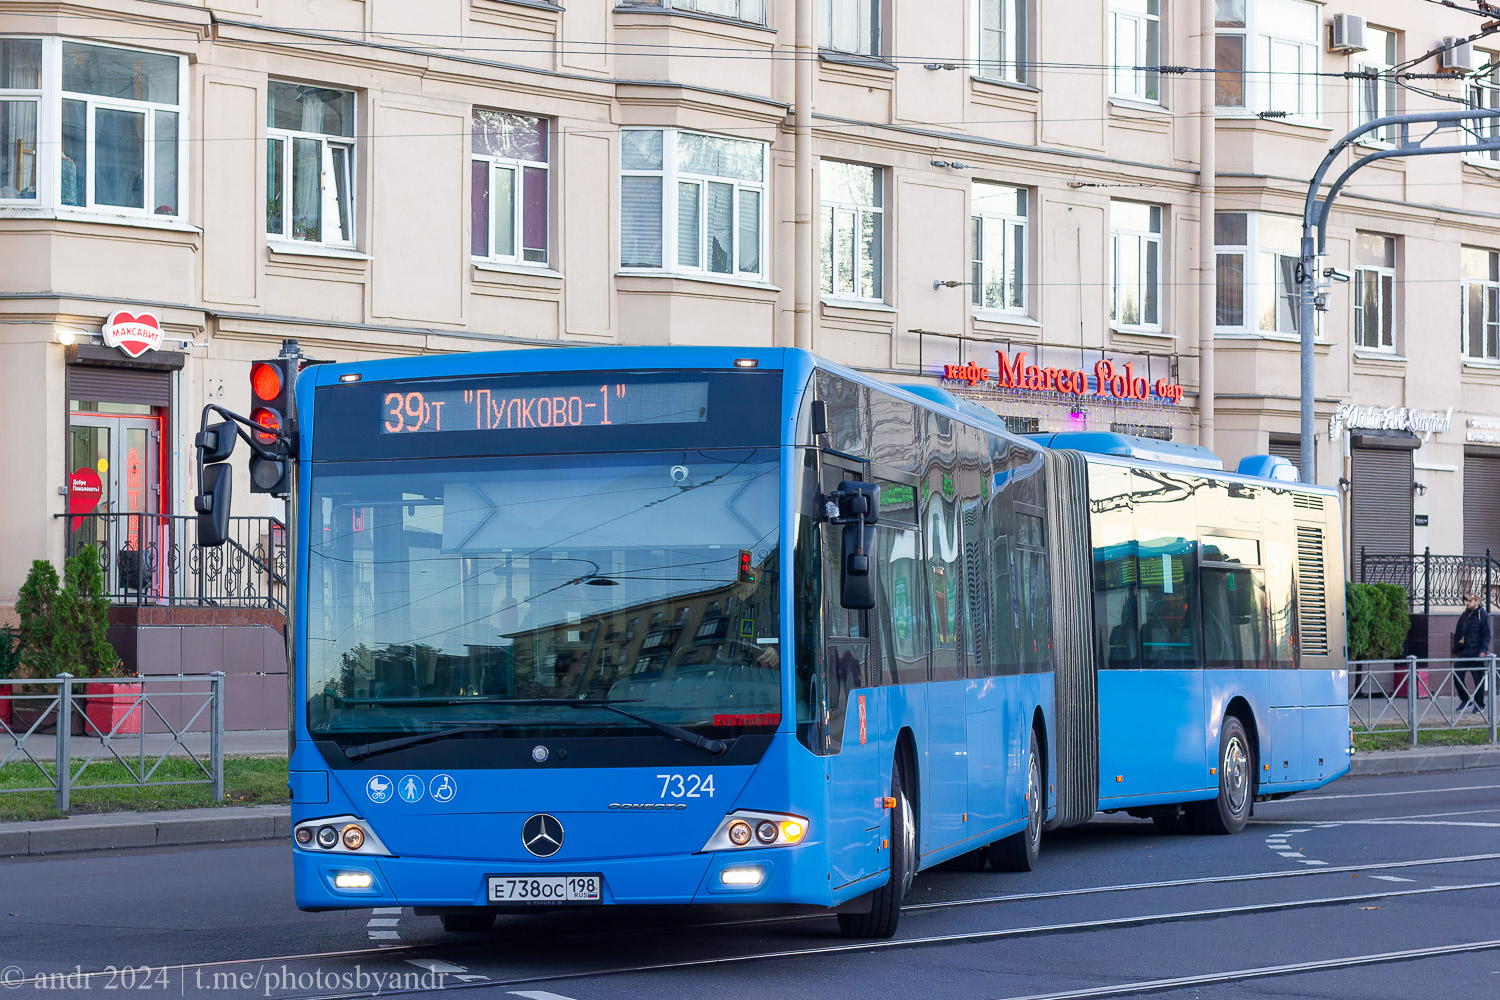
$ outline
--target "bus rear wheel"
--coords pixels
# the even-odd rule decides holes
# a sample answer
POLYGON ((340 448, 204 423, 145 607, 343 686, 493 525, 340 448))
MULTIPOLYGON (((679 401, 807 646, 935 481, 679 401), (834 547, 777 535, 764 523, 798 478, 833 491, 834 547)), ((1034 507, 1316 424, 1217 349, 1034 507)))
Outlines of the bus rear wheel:
POLYGON ((916 871, 916 824, 911 804, 905 792, 904 768, 899 756, 893 764, 891 796, 895 802, 890 821, 890 877, 886 885, 869 894, 870 907, 868 912, 838 913, 839 927, 844 936, 854 938, 889 938, 893 936, 899 923, 902 901, 909 890, 916 871))
POLYGON ((1023 830, 991 845, 988 849, 990 864, 997 871, 1023 872, 1033 870, 1038 863, 1044 812, 1041 789, 1043 785, 1040 750, 1036 732, 1033 728, 1030 742, 1026 798, 1027 812, 1026 826, 1023 830))
POLYGON ((1218 772, 1219 786, 1217 798, 1187 804, 1188 815, 1195 829, 1202 833, 1227 835, 1242 832, 1247 822, 1252 808, 1255 759, 1243 724, 1235 716, 1227 716, 1221 728, 1218 772))

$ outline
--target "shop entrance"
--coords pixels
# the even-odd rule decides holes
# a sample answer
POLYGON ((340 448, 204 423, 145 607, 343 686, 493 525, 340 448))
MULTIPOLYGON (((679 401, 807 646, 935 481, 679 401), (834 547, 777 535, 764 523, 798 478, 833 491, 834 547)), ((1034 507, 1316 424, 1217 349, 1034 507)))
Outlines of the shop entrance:
POLYGON ((99 553, 108 593, 117 595, 147 591, 163 580, 168 525, 163 513, 163 484, 161 472, 162 419, 149 405, 74 401, 69 420, 69 551, 75 552, 85 545, 95 547, 99 553))

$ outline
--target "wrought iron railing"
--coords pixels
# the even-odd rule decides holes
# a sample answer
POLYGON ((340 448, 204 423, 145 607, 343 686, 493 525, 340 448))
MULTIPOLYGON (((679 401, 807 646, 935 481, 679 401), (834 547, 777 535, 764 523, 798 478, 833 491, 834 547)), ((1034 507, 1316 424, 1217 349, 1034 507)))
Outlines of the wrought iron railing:
POLYGON ((265 608, 286 613, 287 551, 285 526, 273 517, 231 517, 229 539, 219 547, 199 546, 195 517, 140 513, 99 513, 58 515, 70 519, 67 551, 70 556, 89 547, 97 554, 111 604, 140 605, 179 605, 265 608))
POLYGON ((21 770, 24 787, 0 786, 0 793, 53 792, 58 812, 70 811, 72 791, 194 784, 207 784, 212 801, 222 803, 224 780, 224 672, 202 675, 164 675, 93 681, 63 673, 54 678, 0 681, 0 770, 10 765, 21 770), (90 766, 112 762, 120 765, 127 780, 108 782, 88 773, 90 766), (168 758, 190 760, 186 777, 166 777, 182 771, 162 768, 168 758), (207 748, 201 745, 202 735, 189 742, 189 732, 208 735, 207 748))
POLYGON ((1500 587, 1500 564, 1487 549, 1483 556, 1435 555, 1429 547, 1419 554, 1374 554, 1361 547, 1359 561, 1359 580, 1363 583, 1392 583, 1406 588, 1411 609, 1430 613, 1432 607, 1462 607, 1466 594, 1479 593, 1484 597, 1488 611, 1500 596, 1494 590, 1500 587))
POLYGON ((1416 747, 1424 730, 1478 730, 1492 744, 1497 743, 1497 709, 1494 696, 1497 680, 1496 656, 1488 655, 1477 659, 1417 658, 1349 662, 1350 691, 1349 710, 1351 729, 1357 733, 1399 733, 1416 747))

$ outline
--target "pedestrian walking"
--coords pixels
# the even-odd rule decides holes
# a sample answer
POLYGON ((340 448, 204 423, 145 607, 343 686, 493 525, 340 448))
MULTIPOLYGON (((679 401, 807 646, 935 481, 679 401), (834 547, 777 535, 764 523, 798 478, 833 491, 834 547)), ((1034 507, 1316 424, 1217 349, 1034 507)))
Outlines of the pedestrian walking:
POLYGON ((1491 630, 1488 612, 1480 607, 1481 597, 1476 593, 1469 593, 1465 599, 1465 609, 1457 620, 1451 642, 1451 651, 1454 658, 1454 690, 1459 700, 1455 715, 1461 714, 1470 708, 1480 712, 1484 711, 1487 693, 1485 687, 1486 663, 1478 657, 1487 656, 1490 650, 1491 630))

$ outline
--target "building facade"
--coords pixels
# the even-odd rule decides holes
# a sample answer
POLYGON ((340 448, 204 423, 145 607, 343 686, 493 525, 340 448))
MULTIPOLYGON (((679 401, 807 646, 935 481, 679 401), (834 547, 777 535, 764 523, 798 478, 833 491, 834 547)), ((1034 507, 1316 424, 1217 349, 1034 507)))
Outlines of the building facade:
MULTIPOLYGON (((0 3, 0 409, 13 429, 8 519, 0 530, 0 604, 12 603, 30 561, 100 542, 116 598, 138 608, 122 628, 196 623, 182 608, 161 619, 163 598, 199 595, 240 615, 205 619, 222 637, 168 637, 179 663, 232 655, 235 628, 264 628, 280 601, 278 510, 236 482, 237 514, 262 516, 219 563, 192 545, 193 441, 202 405, 247 406, 249 361, 275 355, 288 336, 317 359, 603 343, 797 345, 895 381, 938 381, 1003 413, 1015 430, 1112 429, 1211 446, 1225 458, 1298 450, 1297 238, 1308 179, 1330 144, 1364 121, 1388 113, 1500 105, 1500 33, 1461 44, 1482 22, 1467 12, 1408 2, 1092 0, 1081 7, 1030 0, 628 0, 556 4, 541 0, 319 0, 236 0, 199 4, 123 0, 113 4, 0 3)), ((1332 285, 1316 341, 1317 482, 1345 485, 1351 568, 1367 552, 1500 552, 1500 151, 1383 161, 1357 173, 1333 206, 1327 263, 1352 279, 1332 285)), ((1401 138, 1371 133, 1342 154, 1334 171, 1401 138)), ((120 638, 142 669, 166 654, 143 639, 120 638)), ((1483 121, 1465 135, 1500 136, 1483 121)))

